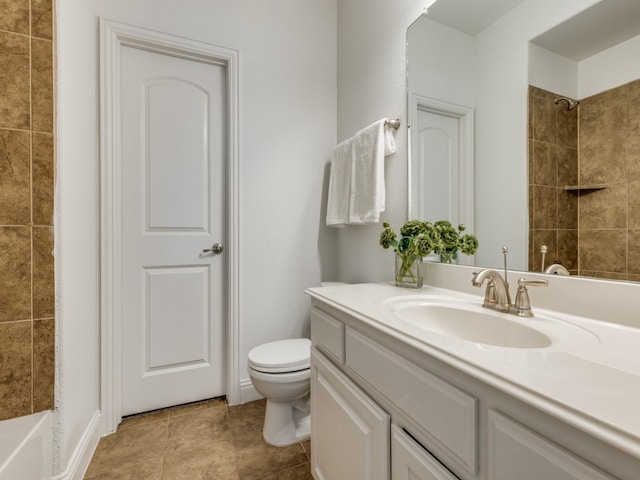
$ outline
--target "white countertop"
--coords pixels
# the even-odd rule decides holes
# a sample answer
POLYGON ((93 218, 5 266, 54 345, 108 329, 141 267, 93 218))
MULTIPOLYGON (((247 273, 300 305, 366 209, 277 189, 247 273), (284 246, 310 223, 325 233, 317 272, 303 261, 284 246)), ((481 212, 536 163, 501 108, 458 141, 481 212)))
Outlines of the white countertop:
POLYGON ((427 286, 420 289, 399 288, 388 282, 312 288, 305 291, 313 298, 321 301, 484 382, 640 459, 640 328, 611 323, 534 308, 535 317, 523 318, 505 314, 510 320, 531 326, 543 332, 553 340, 551 346, 540 348, 512 348, 480 344, 415 328, 399 320, 387 306, 392 299, 425 296, 449 297, 482 305, 482 297, 445 289, 427 286))

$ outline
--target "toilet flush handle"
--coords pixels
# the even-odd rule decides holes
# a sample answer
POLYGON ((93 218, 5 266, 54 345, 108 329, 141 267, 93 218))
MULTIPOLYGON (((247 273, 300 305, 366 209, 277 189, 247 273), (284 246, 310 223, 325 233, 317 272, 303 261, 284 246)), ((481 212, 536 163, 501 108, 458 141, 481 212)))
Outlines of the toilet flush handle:
POLYGON ((220 243, 214 243, 210 249, 206 249, 202 250, 202 253, 213 253, 217 255, 222 253, 224 249, 223 245, 220 243))

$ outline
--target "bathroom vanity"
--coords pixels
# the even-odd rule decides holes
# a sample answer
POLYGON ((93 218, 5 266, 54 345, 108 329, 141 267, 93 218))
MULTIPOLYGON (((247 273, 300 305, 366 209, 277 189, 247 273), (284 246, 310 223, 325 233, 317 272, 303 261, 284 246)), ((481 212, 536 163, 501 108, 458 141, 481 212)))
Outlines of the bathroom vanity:
POLYGON ((640 479, 640 370, 635 352, 640 344, 640 329, 534 308, 535 317, 527 319, 482 309, 482 290, 477 295, 427 286, 416 290, 398 288, 390 284, 362 284, 308 289, 311 300, 311 322, 312 472, 316 480, 366 479, 421 480, 489 480, 640 479))

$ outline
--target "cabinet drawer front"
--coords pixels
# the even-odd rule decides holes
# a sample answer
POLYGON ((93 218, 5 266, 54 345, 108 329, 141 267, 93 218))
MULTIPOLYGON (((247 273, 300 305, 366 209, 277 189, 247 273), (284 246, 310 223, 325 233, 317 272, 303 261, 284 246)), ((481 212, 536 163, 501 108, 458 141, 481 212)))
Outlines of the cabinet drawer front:
POLYGON ((489 410, 489 478, 496 480, 511 480, 515 479, 528 480, 548 479, 559 480, 613 480, 613 478, 605 474, 586 462, 524 426, 493 410, 489 410))
POLYGON ((311 353, 311 377, 312 463, 312 471, 316 480, 389 480, 389 433, 390 417, 335 366, 313 347, 311 353))
POLYGON ((321 351, 327 354, 341 364, 344 364, 344 327, 343 323, 335 319, 316 308, 312 308, 311 313, 311 340, 314 346, 318 347, 321 351))
POLYGON ((381 393, 425 431, 430 437, 430 441, 438 445, 466 470, 474 476, 477 472, 477 399, 471 396, 394 353, 380 346, 354 330, 346 328, 346 365, 381 393))
POLYGON ((392 425, 392 436, 391 440, 392 458, 392 480, 457 480, 457 477, 452 474, 433 457, 430 453, 425 450, 399 427, 396 425, 392 425))

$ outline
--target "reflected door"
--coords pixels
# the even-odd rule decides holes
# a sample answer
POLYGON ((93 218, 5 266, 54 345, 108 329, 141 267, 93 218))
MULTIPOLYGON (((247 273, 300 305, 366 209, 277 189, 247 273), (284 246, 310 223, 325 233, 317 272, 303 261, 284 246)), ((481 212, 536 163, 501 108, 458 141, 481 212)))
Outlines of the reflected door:
POLYGON ((425 110, 419 109, 417 113, 416 135, 413 161, 415 166, 412 173, 415 177, 414 184, 421 187, 413 189, 413 202, 416 218, 433 222, 442 219, 448 220, 456 226, 459 222, 458 190, 459 178, 459 135, 460 127, 458 118, 425 110))
POLYGON ((224 395, 224 253, 202 252, 216 243, 224 243, 226 234, 224 220, 225 110, 225 66, 172 56, 125 46, 122 51, 121 70, 122 163, 121 167, 122 235, 122 414, 126 415, 217 396, 224 395))

